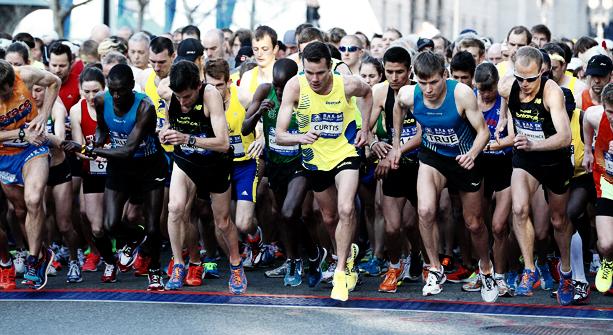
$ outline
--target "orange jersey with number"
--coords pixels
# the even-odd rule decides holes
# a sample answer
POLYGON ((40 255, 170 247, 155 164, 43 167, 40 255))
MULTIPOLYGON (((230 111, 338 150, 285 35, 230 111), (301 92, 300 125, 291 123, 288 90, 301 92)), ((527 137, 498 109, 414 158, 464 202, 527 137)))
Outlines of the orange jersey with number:
MULTIPOLYGON (((32 121, 38 114, 38 110, 30 91, 20 77, 16 74, 13 88, 13 92, 10 98, 5 101, 0 99, 0 130, 7 131, 17 129, 32 121)), ((0 144, 0 155, 13 155, 22 151, 28 144, 18 145, 20 144, 13 145, 7 142, 16 142, 15 141, 6 141, 0 144)))

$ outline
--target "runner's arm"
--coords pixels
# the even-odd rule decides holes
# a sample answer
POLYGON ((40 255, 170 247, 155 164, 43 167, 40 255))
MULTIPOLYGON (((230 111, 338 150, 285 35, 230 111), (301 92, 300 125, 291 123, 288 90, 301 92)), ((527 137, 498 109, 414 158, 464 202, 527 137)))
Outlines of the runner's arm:
POLYGON ((267 83, 259 85, 254 94, 252 102, 246 112, 245 120, 242 125, 241 132, 243 136, 245 136, 255 131, 256 126, 261 118, 262 113, 268 109, 264 102, 271 89, 273 89, 272 84, 267 83))
POLYGON ((556 133, 545 140, 531 143, 531 151, 549 151, 569 147, 571 143, 570 121, 567 113, 565 107, 563 94, 560 88, 552 82, 548 82, 545 87, 543 103, 549 108, 552 120, 556 133))
POLYGON ((61 81, 58 77, 47 71, 38 69, 31 66, 23 66, 16 70, 30 91, 34 85, 46 87, 43 106, 39 111, 39 115, 30 123, 30 127, 34 127, 32 129, 41 133, 45 131, 45 125, 47 120, 50 115, 55 101, 58 96, 59 90, 61 85, 61 81))
MULTIPOLYGON (((352 96, 359 98, 357 103, 363 120, 370 121, 370 115, 372 110, 373 102, 372 91, 371 87, 358 76, 352 76, 348 77, 345 77, 345 93, 348 99, 352 96)), ((370 136, 370 128, 362 126, 362 128, 356 137, 354 145, 360 147, 368 143, 370 136)))
POLYGON ((594 134, 598 129, 600 120, 604 111, 603 106, 592 106, 585 111, 584 116, 582 129, 583 133, 584 145, 584 153, 583 166, 588 172, 592 172, 594 159, 593 154, 593 140, 594 134))
POLYGON ((456 89, 456 98, 461 105, 468 121, 476 132, 477 133, 471 149, 466 154, 470 156, 473 161, 477 158, 478 155, 482 152, 489 140, 490 134, 484 119, 482 112, 479 111, 476 98, 472 90, 467 86, 459 83, 456 89))
POLYGON ((109 134, 109 130, 104 118, 104 93, 100 92, 94 99, 94 104, 96 112, 97 119, 97 123, 94 142, 94 147, 102 147, 105 143, 109 134))
POLYGON ((309 130, 306 134, 292 134, 287 131, 290 124, 294 106, 298 103, 300 88, 298 77, 296 76, 287 82, 283 92, 283 97, 278 114, 276 128, 276 141, 278 145, 283 145, 310 144, 317 140, 318 136, 313 130, 309 130))

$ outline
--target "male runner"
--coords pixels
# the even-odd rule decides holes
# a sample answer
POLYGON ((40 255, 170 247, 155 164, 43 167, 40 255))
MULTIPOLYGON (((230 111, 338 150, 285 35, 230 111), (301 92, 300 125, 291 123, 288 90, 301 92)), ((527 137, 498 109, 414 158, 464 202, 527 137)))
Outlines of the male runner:
POLYGON ((588 88, 584 89, 581 95, 583 103, 582 104, 582 110, 586 111, 589 107, 601 104, 601 94, 604 87, 606 85, 611 81, 611 74, 613 71, 613 63, 609 57, 605 55, 594 55, 589 61, 585 73, 587 77, 588 88))
MULTIPOLYGON (((551 62, 551 74, 550 79, 553 79, 560 87, 564 87, 570 89, 577 105, 582 107, 585 94, 584 92, 587 88, 586 84, 582 81, 566 72, 568 64, 567 63, 567 58, 564 50, 556 43, 547 43, 542 48, 549 55, 551 62)), ((597 82, 599 92, 593 95, 599 97, 602 88, 609 80, 597 82)), ((586 106, 583 110, 590 106, 586 106)))
POLYGON ((349 77, 331 73, 332 59, 327 45, 320 42, 313 42, 304 49, 302 54, 304 73, 289 80, 283 92, 283 99, 279 112, 276 131, 277 143, 281 145, 301 145, 303 165, 307 170, 307 177, 311 183, 326 226, 336 242, 338 261, 334 277, 331 298, 344 301, 348 300, 348 292, 355 287, 357 280, 354 263, 357 252, 357 244, 350 247, 357 223, 354 203, 359 177, 359 167, 360 159, 355 148, 365 145, 368 139, 368 129, 357 130, 355 105, 351 101, 352 97, 363 97, 359 102, 363 120, 369 120, 372 104, 371 88, 357 76, 349 77), (294 108, 300 134, 291 134, 288 130, 294 108))
POLYGON ((256 28, 252 42, 252 47, 257 66, 249 71, 245 72, 241 78, 241 84, 238 91, 240 101, 244 108, 248 108, 256 89, 261 83, 272 83, 272 71, 275 61, 275 55, 278 49, 277 42, 277 35, 275 31, 268 26, 263 25, 256 28))
POLYGON ((498 289, 493 277, 493 266, 490 260, 487 228, 484 224, 482 202, 483 193, 481 173, 477 158, 488 141, 489 133, 482 115, 478 109, 476 98, 472 90, 465 85, 445 78, 444 60, 431 52, 422 52, 415 58, 414 69, 418 85, 404 87, 399 91, 394 109, 394 126, 395 132, 392 156, 394 167, 398 166, 401 156, 401 132, 406 110, 411 109, 422 130, 422 139, 419 155, 420 166, 417 181, 417 187, 420 191, 418 199, 418 209, 419 225, 423 243, 431 265, 426 283, 422 291, 424 296, 437 294, 442 291, 442 285, 446 279, 438 254, 438 242, 435 238, 436 217, 440 193, 446 185, 459 191, 463 207, 463 214, 467 229, 470 231, 474 248, 479 260, 482 299, 490 303, 498 298, 498 289))
POLYGON ((558 85, 552 80, 541 79, 543 56, 539 50, 532 47, 522 47, 516 52, 514 64, 514 76, 503 78, 499 86, 501 95, 507 99, 511 116, 508 129, 511 134, 515 134, 513 155, 512 194, 512 205, 514 232, 523 255, 525 268, 522 274, 521 283, 514 294, 531 296, 533 288, 539 277, 535 269, 534 254, 534 229, 530 216, 530 203, 540 183, 547 191, 549 208, 555 237, 561 256, 561 280, 557 296, 559 304, 566 305, 571 304, 574 294, 570 261, 570 243, 572 232, 566 213, 569 181, 572 176, 572 166, 570 160, 571 133, 569 120, 564 104, 564 97, 558 85))

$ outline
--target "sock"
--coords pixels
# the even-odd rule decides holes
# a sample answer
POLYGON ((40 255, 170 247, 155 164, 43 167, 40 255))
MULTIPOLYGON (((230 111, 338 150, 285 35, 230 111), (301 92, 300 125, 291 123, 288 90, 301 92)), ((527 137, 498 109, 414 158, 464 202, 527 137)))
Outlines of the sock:
POLYGON ((581 237, 577 231, 572 237, 571 242, 570 256, 571 266, 573 270, 573 279, 587 284, 587 280, 585 274, 583 262, 583 258, 582 241, 581 237))
POLYGON ((8 261, 6 263, 4 262, 0 259, 0 267, 6 268, 10 268, 12 264, 12 260, 9 256, 8 259, 8 261))
POLYGON ((504 274, 496 273, 494 271, 494 278, 497 279, 504 279, 504 274))
POLYGON ((390 268, 397 269, 401 268, 400 267, 400 261, 396 263, 395 264, 390 262, 390 268))

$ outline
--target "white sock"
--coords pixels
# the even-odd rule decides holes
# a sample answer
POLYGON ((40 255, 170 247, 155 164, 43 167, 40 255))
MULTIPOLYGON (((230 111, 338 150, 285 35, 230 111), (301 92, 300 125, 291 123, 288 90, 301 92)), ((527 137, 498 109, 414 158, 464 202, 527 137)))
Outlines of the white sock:
POLYGON ((399 262, 395 264, 394 264, 390 262, 390 267, 394 269, 399 269, 400 267, 400 262, 399 262))
POLYGON ((571 243, 570 255, 571 267, 573 270, 573 279, 587 284, 587 281, 584 270, 583 259, 582 240, 578 232, 577 232, 572 236, 571 243))
POLYGON ((12 258, 11 260, 10 256, 8 262, 4 263, 0 258, 0 266, 5 267, 3 268, 7 268, 10 267, 12 263, 12 258))

